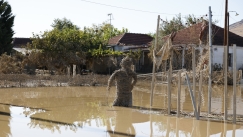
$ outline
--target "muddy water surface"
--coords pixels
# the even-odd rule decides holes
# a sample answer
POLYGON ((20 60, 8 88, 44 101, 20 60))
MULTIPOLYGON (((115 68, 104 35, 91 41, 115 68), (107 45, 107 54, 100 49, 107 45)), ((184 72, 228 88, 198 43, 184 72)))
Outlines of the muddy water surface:
MULTIPOLYGON (((82 136, 87 137, 91 136, 100 137, 105 137, 134 136, 138 137, 159 136, 165 136, 169 137, 173 136, 188 137, 195 137, 199 136, 203 137, 210 136, 214 137, 227 136, 243 136, 243 128, 241 124, 235 125, 217 122, 203 121, 199 121, 192 118, 180 118, 165 116, 159 111, 149 111, 150 94, 149 93, 150 85, 144 82, 143 86, 139 85, 133 90, 133 102, 134 108, 114 107, 110 106, 115 96, 114 87, 112 87, 111 91, 108 95, 105 87, 59 87, 37 88, 12 88, 0 89, 0 137, 5 137, 9 136, 16 137, 68 137, 66 136, 78 137, 82 136)), ((154 108, 166 108, 166 88, 162 85, 157 85, 156 88, 154 103, 154 108)), ((182 87, 182 109, 190 111, 192 109, 191 102, 187 89, 182 87)), ((221 92, 214 89, 212 109, 218 112, 222 111, 222 100, 220 100, 221 95, 215 92, 221 92)), ((173 101, 172 108, 176 108, 176 86, 172 92, 173 101)), ((238 106, 242 105, 241 91, 238 92, 238 106)), ((206 92, 204 93, 205 98, 203 106, 206 108, 206 92)), ((232 95, 229 92, 229 97, 232 95)), ((231 108, 229 104, 229 109, 231 108)))

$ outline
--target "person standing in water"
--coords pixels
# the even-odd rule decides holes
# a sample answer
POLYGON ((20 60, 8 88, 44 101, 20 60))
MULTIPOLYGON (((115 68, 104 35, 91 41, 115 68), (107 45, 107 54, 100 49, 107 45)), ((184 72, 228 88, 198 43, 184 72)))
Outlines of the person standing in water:
POLYGON ((131 66, 132 66, 132 62, 131 58, 127 57, 123 58, 120 64, 121 65, 121 69, 115 71, 110 77, 108 81, 108 85, 107 87, 108 91, 110 90, 110 86, 113 81, 115 80, 116 84, 116 88, 117 92, 116 98, 113 103, 113 106, 118 106, 131 107, 132 105, 132 90, 137 81, 137 77, 136 73, 132 71, 131 66))

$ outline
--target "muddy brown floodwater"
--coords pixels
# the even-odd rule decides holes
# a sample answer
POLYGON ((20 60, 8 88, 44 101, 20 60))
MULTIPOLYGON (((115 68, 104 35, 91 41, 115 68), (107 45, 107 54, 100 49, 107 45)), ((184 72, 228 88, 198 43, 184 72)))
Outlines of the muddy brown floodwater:
MULTIPOLYGON (((183 117, 177 118, 174 116, 167 116, 161 113, 161 109, 167 108, 167 104, 166 85, 157 84, 155 92, 154 105, 152 110, 150 109, 150 83, 138 83, 133 92, 133 108, 117 107, 110 106, 115 96, 115 87, 112 87, 108 95, 105 87, 52 87, 30 88, 5 88, 0 89, 0 137, 5 137, 9 136, 14 137, 68 137, 78 137, 82 136, 87 137, 115 137, 126 136, 147 137, 151 136, 182 137, 207 137, 236 136, 243 137, 243 125, 239 124, 234 125, 229 123, 218 122, 206 120, 196 120, 190 117, 183 117)), ((220 86, 214 86, 212 96, 212 112, 219 113, 223 112, 223 88, 220 86)), ((183 111, 191 111, 192 107, 188 89, 183 85, 182 92, 181 107, 183 111)), ((237 114, 243 115, 242 104, 243 100, 241 88, 239 85, 237 95, 237 114)), ((206 111, 207 107, 207 88, 205 85, 203 93, 202 111, 206 111)), ((176 100, 177 88, 173 86, 172 97, 172 108, 176 110, 176 100)), ((232 113, 232 96, 231 89, 229 86, 229 113, 232 113)))

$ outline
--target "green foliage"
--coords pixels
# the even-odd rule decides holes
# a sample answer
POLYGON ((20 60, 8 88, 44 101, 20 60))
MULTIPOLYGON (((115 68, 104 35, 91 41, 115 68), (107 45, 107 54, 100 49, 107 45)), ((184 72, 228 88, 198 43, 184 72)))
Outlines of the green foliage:
POLYGON ((106 50, 106 46, 108 42, 109 38, 129 31, 126 29, 119 30, 108 24, 94 25, 91 27, 85 27, 81 30, 76 27, 72 22, 64 18, 63 20, 55 19, 53 25, 53 30, 47 31, 41 34, 33 34, 32 43, 28 45, 28 48, 36 51, 37 52, 32 52, 26 60, 27 64, 31 64, 40 67, 46 67, 50 70, 54 68, 62 70, 65 66, 73 64, 82 64, 85 60, 89 60, 94 57, 109 56, 118 56, 124 54, 121 52, 106 50))
POLYGON ((107 50, 102 48, 101 44, 99 48, 100 49, 97 49, 89 50, 87 54, 88 56, 87 55, 88 59, 90 56, 90 58, 95 57, 110 56, 116 56, 114 57, 124 55, 124 53, 119 51, 113 51, 109 49, 107 50))
POLYGON ((12 50, 13 46, 11 43, 13 39, 14 32, 12 28, 14 23, 14 20, 15 16, 13 16, 11 7, 8 3, 3 0, 0 0, 0 55, 6 52, 8 54, 10 54, 11 50, 12 50))
POLYGON ((75 25, 69 20, 65 18, 61 19, 55 19, 53 24, 51 26, 55 29, 62 30, 67 28, 71 29, 75 29, 79 30, 79 27, 76 25, 75 25))
MULTIPOLYGON (((171 34, 173 32, 175 32, 184 28, 191 26, 193 24, 195 24, 201 22, 206 19, 203 18, 203 17, 198 18, 194 16, 196 15, 190 14, 184 17, 184 21, 182 18, 180 14, 175 17, 173 17, 173 19, 169 21, 166 18, 166 20, 161 22, 159 30, 159 35, 163 37, 164 36, 171 34)), ((211 23, 215 24, 219 21, 215 20, 211 23)))
POLYGON ((182 19, 180 13, 178 16, 174 17, 173 18, 173 19, 169 21, 166 18, 166 21, 162 21, 160 25, 159 34, 161 36, 165 36, 171 34, 173 32, 175 32, 181 29, 185 28, 185 26, 182 19))
POLYGON ((142 51, 140 49, 137 51, 133 51, 131 50, 127 53, 125 54, 131 58, 136 59, 134 60, 139 60, 142 54, 142 51))

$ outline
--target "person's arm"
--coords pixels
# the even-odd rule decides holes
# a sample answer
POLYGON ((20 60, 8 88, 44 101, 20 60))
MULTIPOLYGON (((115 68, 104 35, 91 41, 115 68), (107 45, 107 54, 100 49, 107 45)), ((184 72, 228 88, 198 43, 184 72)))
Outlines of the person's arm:
POLYGON ((110 89, 111 84, 114 80, 116 76, 117 71, 115 71, 110 77, 108 80, 107 90, 109 91, 110 89))
POLYGON ((137 77, 136 73, 133 73, 132 77, 133 79, 131 86, 132 86, 131 89, 131 91, 137 82, 137 77))

